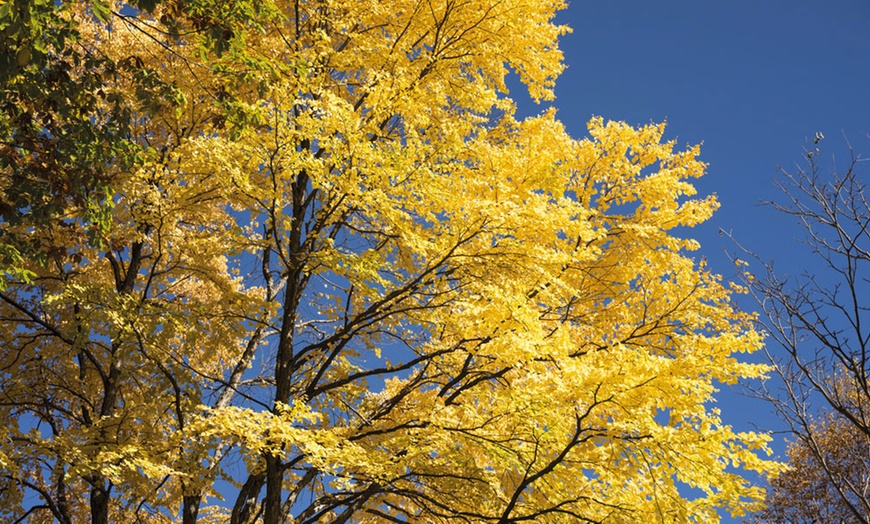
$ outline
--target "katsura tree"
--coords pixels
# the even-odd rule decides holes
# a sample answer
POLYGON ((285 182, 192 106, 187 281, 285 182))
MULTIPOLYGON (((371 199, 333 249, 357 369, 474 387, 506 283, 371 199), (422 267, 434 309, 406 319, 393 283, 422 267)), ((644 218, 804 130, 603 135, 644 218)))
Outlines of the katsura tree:
POLYGON ((806 164, 790 172, 783 170, 779 183, 784 198, 772 204, 777 211, 795 218, 805 247, 799 267, 805 272, 790 276, 757 256, 762 271, 746 281, 764 313, 760 318, 773 343, 768 353, 777 383, 759 392, 770 401, 795 438, 789 457, 794 471, 774 486, 773 511, 804 511, 812 504, 839 513, 846 522, 870 522, 870 471, 866 452, 870 429, 870 333, 868 329, 868 264, 870 260, 870 212, 859 158, 852 150, 841 167, 828 170, 821 161, 822 134, 818 134, 806 152, 806 164), (806 483, 805 487, 821 493, 816 499, 793 484, 794 478, 806 483), (783 489, 789 496, 778 496, 783 489), (862 455, 848 457, 853 451, 862 455))
MULTIPOLYGON (((718 205, 713 197, 697 198, 690 180, 704 174, 698 146, 679 151, 659 124, 637 127, 592 118, 587 139, 572 139, 551 111, 518 121, 503 81, 512 68, 536 99, 551 99, 554 80, 563 67, 556 39, 568 30, 551 22, 561 3, 534 0, 386 1, 310 0, 262 5, 257 11, 242 3, 162 3, 149 10, 113 5, 70 5, 62 12, 80 33, 85 52, 131 66, 103 78, 104 104, 122 101, 131 115, 126 139, 138 148, 141 159, 103 163, 108 219, 95 229, 85 206, 61 199, 62 209, 35 223, 29 207, 4 199, 18 213, 3 228, 18 244, 40 246, 46 257, 19 260, 25 272, 8 273, 0 297, 0 514, 14 522, 478 522, 557 522, 716 521, 720 509, 737 515, 759 507, 765 493, 743 474, 777 472, 780 466, 764 458, 768 436, 733 431, 713 405, 717 384, 761 376, 766 368, 740 362, 736 355, 762 346, 749 316, 734 309, 732 294, 740 291, 690 256, 699 243, 677 235, 709 218, 718 205), (136 101, 142 75, 158 86, 149 105, 136 101), (201 20, 230 20, 216 33, 201 20)), ((13 190, 14 173, 2 168, 4 195, 13 190)), ((90 72, 82 63, 68 72, 72 81, 90 72)))

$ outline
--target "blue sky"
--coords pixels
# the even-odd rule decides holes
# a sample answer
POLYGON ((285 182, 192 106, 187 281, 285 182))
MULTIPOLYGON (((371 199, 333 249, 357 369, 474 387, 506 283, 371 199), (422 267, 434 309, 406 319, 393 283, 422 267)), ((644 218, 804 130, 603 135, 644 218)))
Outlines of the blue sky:
MULTIPOLYGON (((743 242, 785 265, 799 231, 768 208, 758 206, 759 201, 779 196, 772 182, 778 165, 789 168, 804 159, 803 148, 818 130, 825 134, 823 152, 834 153, 845 161, 845 133, 857 151, 870 151, 870 30, 870 3, 865 0, 797 0, 706 2, 685 0, 658 2, 619 0, 588 2, 574 1, 558 19, 575 30, 561 41, 568 67, 557 83, 555 106, 573 136, 585 135, 585 124, 591 115, 638 124, 667 120, 668 136, 685 145, 703 142, 701 158, 709 163, 708 174, 696 184, 702 194, 717 193, 722 206, 712 220, 696 232, 706 255, 715 259, 727 245, 718 235, 719 227, 730 231, 743 242)), ((542 109, 528 102, 520 107, 530 115, 542 109)))
MULTIPOLYGON (((758 203, 780 196, 772 181, 780 165, 789 170, 805 159, 805 149, 817 131, 826 135, 820 147, 829 166, 833 154, 842 166, 848 156, 847 137, 856 152, 870 156, 870 4, 867 0, 733 0, 728 2, 612 0, 595 2, 575 0, 557 19, 575 30, 561 41, 568 69, 558 80, 554 105, 560 118, 575 137, 585 136, 585 123, 593 114, 634 124, 668 121, 667 137, 676 138, 681 146, 703 142, 701 158, 709 164, 708 175, 696 183, 701 194, 717 193, 722 207, 709 222, 692 232, 714 269, 729 277, 735 272, 724 251, 734 251, 734 244, 717 233, 721 227, 781 271, 797 272, 813 263, 800 248, 801 231, 795 222, 758 203)), ((778 428, 768 405, 725 392, 718 401, 727 421, 739 428, 778 428)), ((523 98, 521 89, 515 84, 511 94, 520 102, 519 114, 533 115, 544 109, 523 98)), ((775 448, 781 454, 784 448, 781 435, 775 448)), ((755 306, 749 301, 741 301, 745 309, 755 306)))

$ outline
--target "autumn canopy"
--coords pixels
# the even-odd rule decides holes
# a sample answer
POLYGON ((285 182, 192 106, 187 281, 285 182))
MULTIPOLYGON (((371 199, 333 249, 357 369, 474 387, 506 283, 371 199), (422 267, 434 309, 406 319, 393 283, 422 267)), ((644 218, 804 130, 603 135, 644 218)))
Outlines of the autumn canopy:
POLYGON ((716 385, 762 374, 762 367, 740 363, 733 354, 758 349, 761 337, 730 301, 734 288, 706 269, 685 229, 710 218, 716 199, 696 197, 691 181, 705 172, 696 147, 682 149, 662 139, 663 125, 633 127, 592 118, 587 139, 571 139, 551 111, 518 122, 503 81, 516 71, 534 99, 547 99, 563 66, 556 39, 568 30, 551 22, 561 3, 536 0, 423 0, 171 1, 126 5, 100 2, 8 2, 0 10, 4 38, 0 237, 0 519, 38 523, 281 522, 715 522, 718 507, 737 515, 756 507, 765 494, 742 476, 778 469, 763 457, 767 436, 731 431, 712 404, 716 385))

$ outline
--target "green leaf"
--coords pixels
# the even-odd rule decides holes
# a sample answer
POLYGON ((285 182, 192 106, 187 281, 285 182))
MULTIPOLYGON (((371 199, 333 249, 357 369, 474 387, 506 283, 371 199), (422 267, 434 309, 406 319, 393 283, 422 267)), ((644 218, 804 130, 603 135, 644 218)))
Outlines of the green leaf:
POLYGON ((5 27, 13 22, 12 2, 7 2, 0 4, 0 27, 5 27))
POLYGON ((136 4, 139 9, 146 12, 153 12, 156 7, 158 0, 139 0, 136 4))
POLYGON ((44 54, 48 53, 48 47, 47 47, 45 42, 41 39, 37 39, 33 41, 33 48, 37 51, 44 54))
POLYGON ((92 9, 95 16, 101 21, 107 24, 111 15, 111 11, 108 2, 104 0, 94 0, 92 4, 92 9))

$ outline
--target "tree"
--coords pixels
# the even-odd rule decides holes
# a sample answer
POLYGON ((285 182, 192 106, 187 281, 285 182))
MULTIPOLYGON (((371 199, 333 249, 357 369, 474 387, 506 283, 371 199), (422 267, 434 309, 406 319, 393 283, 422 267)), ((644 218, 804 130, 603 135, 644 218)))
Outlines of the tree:
POLYGON ((801 434, 788 447, 787 453, 790 469, 782 473, 772 481, 765 507, 756 518, 756 522, 784 523, 865 522, 868 517, 867 512, 855 519, 854 509, 863 507, 862 497, 870 484, 870 438, 841 416, 829 411, 824 417, 812 421, 810 425, 811 431, 806 433, 807 440, 801 440, 801 434))
POLYGON ((774 522, 783 522, 786 516, 805 519, 820 518, 826 514, 856 522, 870 522, 870 465, 867 461, 867 444, 870 437, 870 390, 867 383, 870 370, 870 334, 867 330, 867 265, 870 260, 870 212, 859 170, 859 158, 852 153, 844 172, 825 175, 819 164, 821 135, 817 135, 807 155, 807 166, 794 173, 784 172, 780 185, 785 198, 783 203, 772 203, 777 211, 796 217, 806 235, 805 242, 810 256, 806 273, 795 277, 778 274, 771 263, 763 263, 763 278, 749 278, 747 282, 763 310, 764 328, 782 352, 767 351, 782 386, 781 391, 765 389, 761 392, 774 406, 795 437, 788 453, 793 470, 774 483, 767 513, 774 522))
MULTIPOLYGON (((659 124, 636 128, 594 118, 586 140, 569 138, 552 111, 518 122, 503 83, 510 66, 538 99, 551 98, 553 80, 563 67, 556 39, 567 30, 550 22, 561 4, 530 0, 445 2, 312 0, 273 4, 261 14, 243 3, 159 4, 151 11, 112 6, 99 18, 84 4, 67 8, 89 52, 132 67, 104 80, 103 91, 131 102, 142 74, 161 86, 148 106, 132 102, 128 139, 143 151, 139 162, 106 162, 110 219, 90 242, 87 210, 70 203, 37 224, 28 207, 5 199, 21 218, 5 227, 19 245, 40 245, 45 259, 21 260, 32 279, 9 274, 0 297, 0 378, 2 514, 20 522, 266 522, 559 522, 715 520, 720 507, 735 514, 756 508, 764 493, 741 474, 777 472, 778 465, 763 458, 768 436, 733 431, 710 406, 717 383, 760 376, 766 367, 739 362, 733 354, 760 348, 760 335, 730 301, 735 289, 688 255, 699 246, 671 231, 705 221, 718 206, 714 198, 695 199, 690 179, 703 174, 697 146, 677 152, 659 124), (203 28, 199 6, 224 22, 222 32, 203 28)), ((3 168, 4 189, 15 179, 3 168)))

